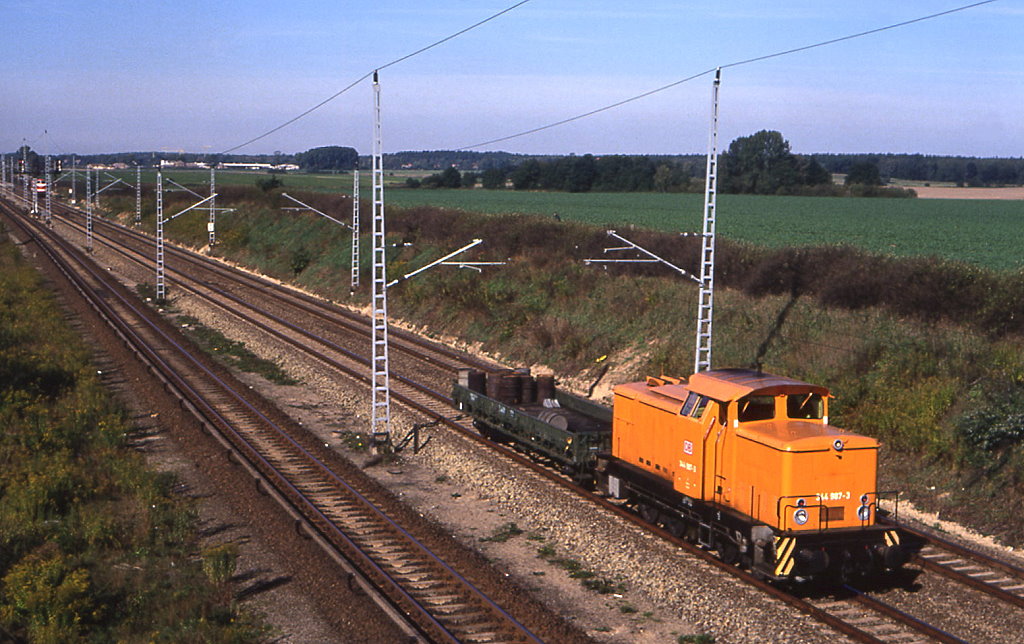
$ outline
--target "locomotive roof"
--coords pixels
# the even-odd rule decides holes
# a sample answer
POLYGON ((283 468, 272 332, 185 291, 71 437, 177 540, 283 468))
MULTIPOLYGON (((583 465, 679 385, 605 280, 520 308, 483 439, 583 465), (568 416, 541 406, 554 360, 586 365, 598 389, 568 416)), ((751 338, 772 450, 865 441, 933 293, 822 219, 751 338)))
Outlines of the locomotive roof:
POLYGON ((688 389, 713 399, 725 402, 737 400, 751 394, 777 395, 791 393, 815 393, 828 396, 829 390, 825 387, 789 378, 747 369, 718 369, 692 374, 687 383, 688 389))
POLYGON ((648 403, 676 414, 691 391, 722 402, 736 401, 750 394, 770 395, 816 393, 827 397, 829 390, 825 387, 789 378, 746 369, 717 369, 691 375, 686 384, 680 384, 676 379, 652 378, 645 382, 626 383, 615 387, 616 393, 632 398, 642 397, 648 403))

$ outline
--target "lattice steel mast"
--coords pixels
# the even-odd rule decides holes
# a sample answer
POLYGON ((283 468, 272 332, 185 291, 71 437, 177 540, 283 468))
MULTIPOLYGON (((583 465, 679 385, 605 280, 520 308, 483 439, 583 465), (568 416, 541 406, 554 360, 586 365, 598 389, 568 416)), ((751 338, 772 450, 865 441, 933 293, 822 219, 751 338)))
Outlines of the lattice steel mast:
POLYGON ((216 209, 215 198, 216 194, 215 183, 215 161, 211 161, 210 170, 210 198, 208 230, 208 244, 211 251, 216 240, 215 228, 216 224, 216 209))
POLYGON ((157 174, 156 197, 156 298, 158 302, 164 300, 166 294, 164 268, 164 243, 163 230, 164 226, 163 205, 162 172, 158 170, 157 174))
POLYGON ((353 203, 352 226, 351 274, 350 294, 355 292, 359 285, 360 257, 359 251, 360 251, 359 241, 360 233, 360 195, 358 158, 353 173, 353 203))
MULTIPOLYGON (((175 214, 165 218, 163 214, 163 191, 162 187, 163 181, 162 172, 157 170, 156 202, 157 206, 156 219, 156 294, 158 302, 166 298, 164 248, 164 227, 166 223, 194 209, 200 208, 206 203, 215 199, 217 193, 212 193, 209 197, 202 197, 199 201, 175 214)), ((172 180, 168 179, 172 184, 179 185, 172 180)))
POLYGON ((86 182, 85 186, 86 190, 86 227, 87 249, 91 254, 93 248, 93 210, 92 201, 89 196, 92 188, 91 183, 91 176, 87 170, 86 177, 86 182))
POLYGON ((141 200, 142 196, 141 179, 141 166, 137 164, 136 169, 136 210, 135 223, 137 224, 141 223, 141 200))
POLYGON ((52 202, 51 192, 52 172, 51 159, 49 155, 45 155, 44 178, 46 184, 44 214, 44 220, 47 226, 52 226, 52 212, 51 208, 52 202))
POLYGON ((30 208, 29 193, 29 170, 27 162, 27 157, 28 145, 23 138, 22 155, 22 174, 24 190, 24 202, 26 208, 30 208))
POLYGON ((390 443, 390 409, 387 304, 386 254, 382 156, 380 89, 378 74, 375 70, 373 78, 374 122, 372 165, 373 206, 372 219, 373 258, 372 293, 372 395, 371 430, 374 447, 381 450, 390 443))
POLYGON ((702 237, 701 266, 694 374, 711 369, 712 351, 712 332, 714 289, 715 245, 717 179, 717 167, 718 103, 721 69, 717 68, 713 85, 711 123, 709 137, 702 237))

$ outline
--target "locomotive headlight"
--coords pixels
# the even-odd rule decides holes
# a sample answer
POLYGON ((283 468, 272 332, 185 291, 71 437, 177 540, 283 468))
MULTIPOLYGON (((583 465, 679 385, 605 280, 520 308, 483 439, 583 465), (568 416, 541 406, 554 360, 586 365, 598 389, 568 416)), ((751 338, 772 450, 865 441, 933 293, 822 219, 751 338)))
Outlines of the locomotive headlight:
POLYGON ((837 438, 834 441, 832 445, 835 451, 840 452, 844 449, 844 443, 842 440, 837 438))
POLYGON ((866 522, 870 520, 871 514, 871 510, 869 505, 863 505, 858 508, 857 515, 862 522, 866 522))
POLYGON ((793 517, 794 521, 799 525, 803 525, 807 523, 808 519, 808 511, 804 508, 799 508, 794 512, 793 517))

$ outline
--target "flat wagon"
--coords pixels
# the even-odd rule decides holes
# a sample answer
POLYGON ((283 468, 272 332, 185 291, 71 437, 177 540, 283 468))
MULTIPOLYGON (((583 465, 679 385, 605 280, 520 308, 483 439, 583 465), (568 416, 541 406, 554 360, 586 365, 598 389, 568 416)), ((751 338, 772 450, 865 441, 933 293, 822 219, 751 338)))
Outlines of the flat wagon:
POLYGON ((492 440, 509 443, 534 456, 546 460, 581 484, 592 485, 598 453, 610 451, 613 410, 556 388, 553 376, 533 376, 526 370, 507 371, 487 373, 473 370, 461 370, 452 394, 457 409, 474 418, 474 426, 484 436, 492 440))

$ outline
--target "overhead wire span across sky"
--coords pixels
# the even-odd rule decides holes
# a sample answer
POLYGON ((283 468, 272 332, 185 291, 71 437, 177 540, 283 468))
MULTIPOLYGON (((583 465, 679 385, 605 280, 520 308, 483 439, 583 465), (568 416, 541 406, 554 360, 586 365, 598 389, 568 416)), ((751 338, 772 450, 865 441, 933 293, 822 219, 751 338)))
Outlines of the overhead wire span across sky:
POLYGON ((521 0, 521 1, 463 29, 403 56, 381 65, 367 72, 359 78, 319 103, 281 124, 245 142, 224 150, 220 154, 226 154, 247 146, 268 136, 284 128, 324 106, 372 76, 375 72, 379 72, 432 49, 493 20, 532 0, 521 0))
POLYGON ((720 66, 724 68, 722 139, 745 135, 760 129, 780 129, 798 152, 909 152, 1018 157, 1024 125, 1015 115, 1024 96, 1024 55, 1018 43, 1024 28, 1024 7, 1019 0, 928 0, 926 4, 866 0, 853 6, 793 0, 782 9, 751 0, 654 0, 626 6, 616 0, 481 0, 473 2, 399 0, 354 4, 315 0, 285 6, 268 0, 181 1, 173 5, 117 0, 75 8, 56 0, 11 5, 5 11, 8 35, 2 41, 0 149, 15 150, 27 132, 49 131, 65 150, 81 153, 132 151, 265 154, 275 150, 295 152, 321 145, 366 147, 372 112, 367 80, 375 69, 383 70, 385 149, 411 150, 494 147, 525 154, 666 154, 702 152, 706 142, 708 87, 692 81, 720 66), (345 75, 357 80, 337 90, 345 75))
POLYGON ((869 30, 856 33, 811 44, 728 63, 702 71, 659 87, 602 107, 548 124, 517 133, 466 146, 455 148, 460 151, 475 149, 518 138, 587 118, 594 115, 617 108, 632 102, 646 98, 710 74, 719 69, 726 69, 754 63, 810 50, 887 31, 992 3, 999 0, 984 0, 974 3, 869 30))

